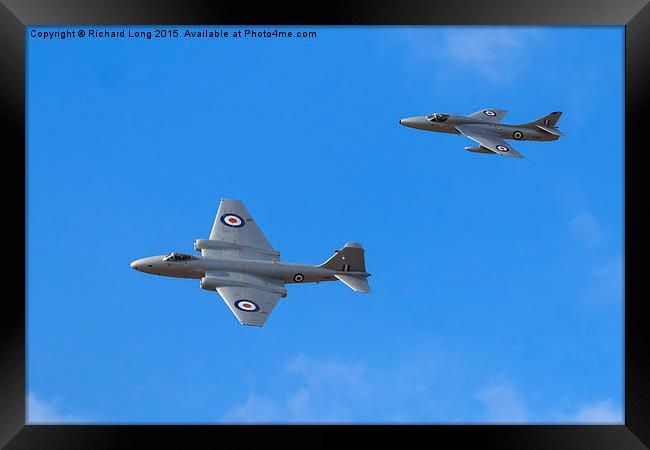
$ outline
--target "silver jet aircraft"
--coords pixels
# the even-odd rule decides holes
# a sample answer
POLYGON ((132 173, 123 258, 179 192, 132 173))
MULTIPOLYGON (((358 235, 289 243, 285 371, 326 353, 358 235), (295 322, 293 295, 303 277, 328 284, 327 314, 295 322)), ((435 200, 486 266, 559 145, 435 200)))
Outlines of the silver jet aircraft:
POLYGON ((138 259, 130 264, 132 268, 145 273, 173 277, 200 279, 200 287, 210 291, 217 291, 241 324, 262 327, 281 297, 286 297, 285 284, 331 281, 340 280, 356 292, 369 293, 370 289, 367 279, 370 274, 365 271, 364 249, 357 243, 348 243, 322 264, 317 266, 279 262, 280 253, 271 246, 242 202, 237 200, 222 199, 217 214, 209 239, 197 239, 194 244, 195 250, 201 251, 202 257, 181 253, 175 253, 138 259))
POLYGON ((443 113, 436 113, 426 116, 409 117, 398 121, 401 125, 422 130, 463 135, 477 142, 479 146, 469 146, 464 149, 468 151, 478 153, 496 154, 519 158, 525 158, 504 140, 506 139, 540 141, 554 141, 564 135, 556 126, 562 112, 553 112, 528 124, 513 125, 500 123, 508 111, 494 108, 487 108, 466 116, 443 113))

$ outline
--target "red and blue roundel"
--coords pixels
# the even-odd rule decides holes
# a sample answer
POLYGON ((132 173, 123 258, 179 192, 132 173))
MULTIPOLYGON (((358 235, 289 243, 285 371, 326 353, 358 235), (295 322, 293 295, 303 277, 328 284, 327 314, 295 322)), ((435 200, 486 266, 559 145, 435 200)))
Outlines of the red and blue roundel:
POLYGON ((237 228, 242 227, 246 224, 243 218, 235 214, 231 213, 228 213, 221 216, 220 220, 224 225, 237 228))
POLYGON ((517 130, 513 134, 513 138, 517 140, 521 139, 523 137, 523 133, 522 132, 517 130))
POLYGON ((509 151, 508 147, 507 147, 503 145, 498 145, 497 144, 496 149, 503 152, 507 152, 509 151))
POLYGON ((496 116, 496 113, 494 111, 487 109, 489 110, 484 110, 483 113, 488 116, 492 117, 496 116))
POLYGON ((247 312, 255 312, 259 310, 261 308, 256 303, 249 300, 244 299, 240 299, 235 302, 234 305, 237 309, 247 312))
POLYGON ((304 281, 304 275, 300 273, 296 273, 293 278, 295 282, 300 282, 304 281))

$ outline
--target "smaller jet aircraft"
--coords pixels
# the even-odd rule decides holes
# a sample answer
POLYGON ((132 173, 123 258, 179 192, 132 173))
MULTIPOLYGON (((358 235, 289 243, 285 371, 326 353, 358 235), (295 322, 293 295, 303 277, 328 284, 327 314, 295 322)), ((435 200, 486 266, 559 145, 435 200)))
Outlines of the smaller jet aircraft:
POLYGON ((472 146, 464 147, 468 151, 478 153, 496 154, 518 158, 525 158, 511 146, 504 139, 539 141, 554 141, 564 134, 555 126, 563 112, 553 112, 541 118, 527 124, 513 125, 499 123, 509 111, 493 108, 487 108, 471 114, 467 116, 444 113, 436 113, 426 116, 418 116, 402 119, 398 122, 403 126, 429 131, 464 135, 478 143, 478 147, 472 146))
POLYGON ((200 288, 218 292, 242 325, 263 326, 280 298, 288 296, 284 284, 331 281, 340 280, 356 292, 369 293, 370 289, 367 279, 370 275, 365 269, 364 249, 357 243, 348 243, 322 264, 315 266, 280 262, 280 253, 271 246, 242 202, 237 200, 222 199, 213 226, 209 239, 196 239, 194 248, 202 253, 201 257, 182 253, 173 253, 139 259, 129 264, 133 268, 144 273, 173 277, 200 279, 200 288))

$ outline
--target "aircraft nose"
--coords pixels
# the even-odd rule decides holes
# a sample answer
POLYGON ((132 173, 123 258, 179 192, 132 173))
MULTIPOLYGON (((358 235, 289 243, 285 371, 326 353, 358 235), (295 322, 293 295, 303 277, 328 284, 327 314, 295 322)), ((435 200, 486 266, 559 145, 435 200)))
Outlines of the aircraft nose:
POLYGON ((144 267, 146 262, 145 259, 139 259, 130 263, 130 267, 136 270, 141 271, 142 271, 144 267))
POLYGON ((156 256, 152 257, 148 257, 139 259, 134 261, 130 263, 130 267, 138 271, 146 273, 150 273, 154 270, 156 270, 156 265, 162 260, 162 256, 156 256))
POLYGON ((417 126, 419 122, 418 117, 409 117, 399 120, 399 124, 404 126, 411 127, 417 126))

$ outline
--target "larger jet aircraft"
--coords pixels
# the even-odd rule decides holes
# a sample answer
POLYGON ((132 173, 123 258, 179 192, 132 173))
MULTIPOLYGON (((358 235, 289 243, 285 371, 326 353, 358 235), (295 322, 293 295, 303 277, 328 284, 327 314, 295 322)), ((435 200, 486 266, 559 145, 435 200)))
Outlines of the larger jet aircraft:
POLYGON ((193 247, 203 255, 197 256, 181 253, 173 253, 139 259, 130 264, 132 268, 145 273, 173 277, 200 279, 200 288, 218 292, 241 324, 262 327, 281 297, 286 297, 285 284, 322 282, 340 280, 356 292, 369 293, 370 289, 367 279, 370 275, 365 268, 364 249, 359 243, 347 243, 324 263, 319 265, 292 264, 280 262, 280 253, 271 246, 242 202, 237 200, 222 199, 212 229, 209 239, 197 239, 193 247))

